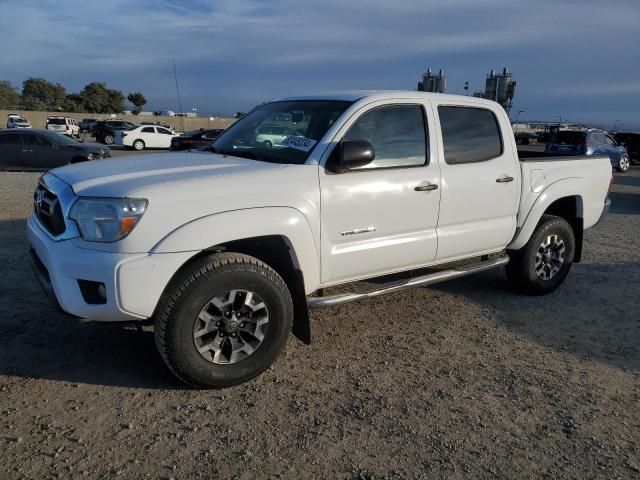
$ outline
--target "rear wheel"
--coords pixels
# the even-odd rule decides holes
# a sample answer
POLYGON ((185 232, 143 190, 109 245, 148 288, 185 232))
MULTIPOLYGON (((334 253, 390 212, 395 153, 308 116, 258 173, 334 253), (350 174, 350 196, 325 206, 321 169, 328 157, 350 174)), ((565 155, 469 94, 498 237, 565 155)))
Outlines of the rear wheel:
POLYGON ((139 139, 137 140, 135 140, 132 145, 134 150, 138 151, 142 151, 145 147, 145 142, 139 139))
POLYGON ((541 295, 552 292, 562 283, 570 271, 575 250, 575 236, 569 223, 563 218, 550 215, 544 215, 525 246, 518 250, 509 252, 510 261, 506 268, 507 277, 516 288, 525 293, 535 295, 541 295))
POLYGON ((626 172, 629 170, 630 166, 630 161, 627 155, 623 155, 620 160, 619 163, 618 167, 616 167, 617 171, 622 172, 626 172))
POLYGON ((109 134, 106 134, 104 137, 104 143, 108 145, 114 144, 113 143, 114 139, 113 135, 109 134))
POLYGON ((286 285, 280 276, 269 266, 250 256, 231 253, 219 253, 204 258, 195 262, 173 282, 169 292, 158 309, 154 328, 157 347, 165 363, 178 378, 188 384, 199 388, 226 387, 241 383, 257 376, 270 366, 283 349, 292 327, 293 315, 292 299, 286 285))

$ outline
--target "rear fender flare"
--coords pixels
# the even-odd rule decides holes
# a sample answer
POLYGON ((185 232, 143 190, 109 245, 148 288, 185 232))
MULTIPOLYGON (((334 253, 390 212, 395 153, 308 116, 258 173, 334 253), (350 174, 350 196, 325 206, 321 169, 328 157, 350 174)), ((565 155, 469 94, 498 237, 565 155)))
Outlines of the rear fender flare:
POLYGON ((576 214, 578 218, 584 218, 584 207, 581 192, 585 191, 586 186, 583 178, 574 177, 556 181, 545 188, 538 197, 527 214, 522 226, 518 228, 515 236, 511 243, 507 245, 507 249, 512 250, 517 250, 523 247, 528 241, 533 233, 541 218, 551 204, 560 199, 567 197, 578 197, 577 208, 576 214))

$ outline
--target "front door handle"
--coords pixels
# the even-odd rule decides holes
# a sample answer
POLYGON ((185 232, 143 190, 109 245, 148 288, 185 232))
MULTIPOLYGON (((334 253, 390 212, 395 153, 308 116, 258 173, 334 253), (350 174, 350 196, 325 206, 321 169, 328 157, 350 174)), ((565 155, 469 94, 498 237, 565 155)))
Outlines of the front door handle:
POLYGON ((33 150, 25 149, 24 149, 20 151, 24 152, 22 153, 33 152, 33 150))
POLYGON ((427 184, 422 184, 415 187, 414 190, 417 191, 430 191, 438 189, 438 185, 437 184, 433 184, 425 183, 427 184))
POLYGON ((506 183, 510 182, 514 180, 514 178, 510 176, 504 176, 506 177, 501 177, 497 179, 496 180, 497 183, 506 183))

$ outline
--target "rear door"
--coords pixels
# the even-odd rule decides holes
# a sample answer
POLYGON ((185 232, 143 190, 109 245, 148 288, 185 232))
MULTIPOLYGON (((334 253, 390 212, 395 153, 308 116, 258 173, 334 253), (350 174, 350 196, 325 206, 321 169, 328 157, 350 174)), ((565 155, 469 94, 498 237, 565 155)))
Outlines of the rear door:
POLYGON ((171 140, 174 135, 171 131, 165 128, 161 127, 156 127, 157 136, 155 140, 157 144, 156 148, 169 148, 171 144, 171 140))
POLYGON ((20 134, 16 132, 0 132, 0 168, 17 168, 21 167, 21 159, 23 146, 20 134))
POLYGON ((443 100, 431 100, 440 125, 439 156, 442 178, 440 212, 437 230, 438 240, 437 261, 447 261, 502 250, 511 240, 515 232, 520 188, 520 174, 511 127, 504 112, 488 108, 486 104, 468 102, 464 104, 449 104, 443 100))
POLYGON ((129 135, 133 135, 133 141, 138 137, 144 141, 146 147, 151 148, 156 148, 156 137, 155 128, 150 126, 146 126, 148 127, 143 127, 138 131, 134 134, 135 133, 129 133, 129 135))

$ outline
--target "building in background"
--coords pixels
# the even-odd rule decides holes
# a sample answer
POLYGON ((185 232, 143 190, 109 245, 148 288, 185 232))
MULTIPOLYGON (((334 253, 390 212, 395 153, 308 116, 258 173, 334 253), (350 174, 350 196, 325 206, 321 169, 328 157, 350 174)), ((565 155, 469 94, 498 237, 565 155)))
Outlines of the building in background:
POLYGON ((444 93, 446 89, 446 77, 442 69, 440 69, 437 75, 432 73, 431 69, 428 69, 423 75, 422 81, 418 82, 418 86, 417 90, 422 91, 436 93, 444 93))

